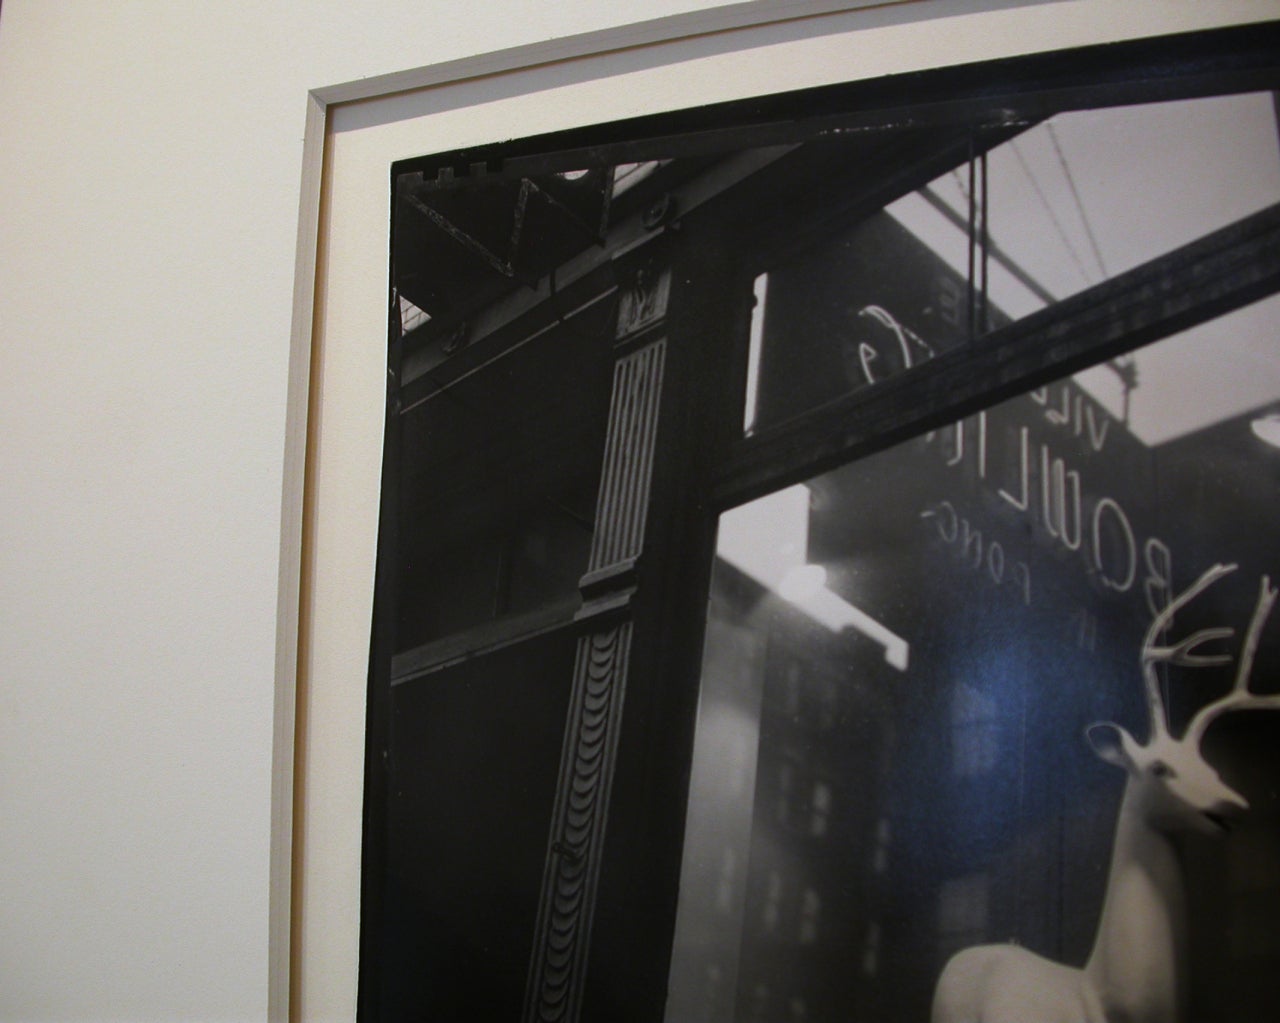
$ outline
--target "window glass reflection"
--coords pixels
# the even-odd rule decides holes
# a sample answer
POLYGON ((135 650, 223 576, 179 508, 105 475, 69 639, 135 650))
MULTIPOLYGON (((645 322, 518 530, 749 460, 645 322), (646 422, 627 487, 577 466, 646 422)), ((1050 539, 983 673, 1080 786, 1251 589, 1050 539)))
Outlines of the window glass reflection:
POLYGON ((998 148, 989 156, 991 180, 991 235, 1001 239, 1014 261, 1057 298, 1065 297, 1272 204, 1280 193, 1280 151, 1276 138, 1276 115, 1272 95, 1261 93, 1059 115, 998 148))
POLYGON ((756 315, 744 431, 753 432, 923 363, 934 356, 1159 257, 1280 201, 1280 150, 1272 95, 1258 93, 1064 113, 1007 133, 1008 137, 887 205, 884 209, 771 268, 756 281, 756 315))
POLYGON ((426 396, 403 411, 398 504, 400 523, 395 650, 401 653, 502 620, 510 621, 558 609, 567 617, 578 603, 578 582, 585 571, 594 523, 611 368, 608 350, 599 339, 608 335, 608 308, 602 306, 518 344, 473 372, 424 388, 426 396), (573 386, 581 401, 559 401, 556 386, 573 386))
MULTIPOLYGON (((1230 691, 1239 670, 1259 693, 1280 692, 1280 617, 1260 614, 1262 579, 1280 579, 1279 365, 1273 335, 1280 298, 1272 298, 1135 353, 1121 372, 1106 365, 1046 386, 873 456, 722 514, 708 620, 668 1020, 926 1020, 942 969, 959 951, 982 945, 1015 946, 1077 969, 1097 953, 1125 778, 1089 725, 1111 721, 1145 744, 1154 736, 1153 698, 1171 737, 1185 736, 1200 709, 1230 691), (1204 662, 1174 654, 1177 643, 1195 637, 1204 662), (1154 639, 1151 624, 1187 593, 1154 639), (1235 567, 1193 590, 1215 563, 1235 567), (1156 683, 1144 689, 1144 659, 1156 683)), ((1223 712, 1194 744, 1194 755, 1250 804, 1223 835, 1158 824, 1186 870, 1178 889, 1187 902, 1189 1019, 1271 1019, 1280 1008, 1271 979, 1280 968, 1280 795, 1280 712, 1223 712)))

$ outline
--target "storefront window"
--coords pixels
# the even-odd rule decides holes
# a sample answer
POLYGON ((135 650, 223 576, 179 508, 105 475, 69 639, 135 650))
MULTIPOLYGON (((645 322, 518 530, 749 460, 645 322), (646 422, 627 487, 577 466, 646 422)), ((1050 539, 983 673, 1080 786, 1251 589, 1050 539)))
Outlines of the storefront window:
POLYGON ((1146 822, 1151 837, 1176 849, 1184 873, 1159 897, 1128 911, 1130 925, 1185 899, 1188 960, 1160 962, 1160 936, 1129 939, 1123 954, 1176 974, 1191 996, 1191 1019, 1273 1019, 1280 944, 1266 921, 1280 917, 1280 802, 1273 783, 1280 766, 1280 715, 1242 692, 1276 693, 1280 656, 1280 617, 1267 615, 1267 593, 1280 574, 1280 450, 1277 446, 1280 372, 1274 337, 1280 299, 1272 297, 1135 352, 1123 372, 1103 364, 722 514, 708 616, 668 1021, 926 1020, 944 967, 959 951, 981 945, 1018 948, 1077 969, 1101 953, 1103 921, 1125 777, 1096 723, 1118 723, 1141 745, 1161 731, 1190 742, 1172 771, 1212 770, 1250 809, 1223 795, 1189 825, 1172 811, 1146 822), (1240 706, 1193 725, 1195 714, 1238 681, 1240 706))
POLYGON ((1280 1019, 1280 793, 1280 613, 1270 613, 1280 575, 1280 357, 1280 136, 1272 87, 1277 34, 1249 29, 840 84, 415 157, 393 167, 386 448, 369 692, 361 920, 361 1018, 648 1020, 676 1023, 970 1023, 979 1018, 1280 1019), (1068 989, 1100 1002, 1080 969, 1104 970, 1115 947, 1143 979, 1096 1013, 1039 1005, 993 1013, 987 977, 1010 971, 1010 990, 1068 989), (1165 879, 1140 907, 1111 873, 1136 847, 1158 851, 1137 873, 1165 879), (1140 934, 1115 932, 1117 899, 1140 934))

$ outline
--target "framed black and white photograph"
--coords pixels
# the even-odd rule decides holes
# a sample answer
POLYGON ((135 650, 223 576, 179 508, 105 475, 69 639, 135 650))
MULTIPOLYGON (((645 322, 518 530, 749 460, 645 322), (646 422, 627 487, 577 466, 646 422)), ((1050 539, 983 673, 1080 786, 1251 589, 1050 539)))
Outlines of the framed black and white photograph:
POLYGON ((358 821, 342 825, 359 843, 358 1009, 361 1020, 602 1020, 701 1023, 1274 1020, 1280 1003, 1280 616, 1272 612, 1280 580, 1280 26, 1270 22, 1035 49, 723 99, 692 94, 659 110, 417 149, 406 132, 383 167, 386 337, 375 338, 381 438, 372 621, 358 821))

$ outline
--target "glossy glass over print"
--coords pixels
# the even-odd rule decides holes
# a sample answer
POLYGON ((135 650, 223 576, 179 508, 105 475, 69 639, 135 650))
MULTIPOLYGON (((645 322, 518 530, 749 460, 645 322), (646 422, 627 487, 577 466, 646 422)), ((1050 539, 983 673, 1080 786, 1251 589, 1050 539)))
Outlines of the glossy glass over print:
POLYGON ((1049 991, 1171 1013, 1178 991, 1185 992, 1194 1018, 1268 1019, 1280 942, 1272 922, 1280 911, 1280 805, 1273 782, 1280 771, 1280 695, 1280 658, 1280 620, 1269 613, 1280 571, 1279 361, 1273 332, 1280 300, 1272 298, 1135 353, 1122 367, 1101 366, 722 514, 706 640, 670 1020, 928 1019, 980 1019, 984 1001, 1025 989, 1045 1013, 1049 991), (1165 878, 1155 891, 1133 888, 1133 875, 1165 878), (1125 978, 1101 996, 1104 974, 1125 978))

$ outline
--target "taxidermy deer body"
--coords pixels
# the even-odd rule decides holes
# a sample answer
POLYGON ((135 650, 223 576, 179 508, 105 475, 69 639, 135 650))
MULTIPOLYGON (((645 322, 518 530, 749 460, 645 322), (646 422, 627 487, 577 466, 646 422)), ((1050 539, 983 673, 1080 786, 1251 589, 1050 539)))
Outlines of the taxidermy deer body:
POLYGON ((1092 950, 1082 969, 1055 962, 1015 945, 984 945, 963 950, 950 959, 935 989, 932 1023, 1172 1023, 1182 1017, 1186 979, 1186 926, 1184 881, 1172 837, 1181 833, 1222 834, 1228 817, 1248 809, 1246 800, 1223 782, 1199 749, 1208 726, 1226 711, 1280 707, 1280 696, 1262 696, 1248 692, 1248 680, 1260 633, 1278 593, 1264 576, 1230 693, 1198 710, 1181 738, 1170 734, 1157 672, 1160 663, 1194 667, 1230 663, 1230 655, 1194 653, 1203 643, 1230 638, 1233 629, 1211 627, 1165 647, 1157 642, 1178 609, 1236 566, 1216 565, 1154 617, 1142 646, 1142 666, 1150 723, 1150 739, 1142 745, 1117 723, 1092 724, 1086 734, 1099 757, 1126 770, 1127 780, 1118 817, 1106 893, 1092 950))

